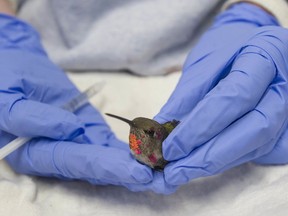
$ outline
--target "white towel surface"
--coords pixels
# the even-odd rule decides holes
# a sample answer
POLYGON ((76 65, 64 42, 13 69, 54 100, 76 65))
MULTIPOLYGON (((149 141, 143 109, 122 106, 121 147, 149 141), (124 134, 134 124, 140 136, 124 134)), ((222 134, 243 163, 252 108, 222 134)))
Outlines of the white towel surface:
MULTIPOLYGON (((53 179, 33 177, 15 174, 5 162, 0 161, 0 191, 1 195, 0 210, 0 215, 11 216, 17 215, 26 216, 35 215, 40 216, 115 216, 180 216, 184 215, 207 216, 213 215, 228 216, 287 216, 288 210, 288 166, 259 166, 252 164, 246 164, 235 168, 220 175, 195 180, 179 189, 176 193, 168 196, 160 195, 149 192, 133 193, 122 187, 110 186, 94 186, 84 182, 69 182, 53 179)), ((122 115, 128 118, 139 116, 153 117, 164 103, 173 89, 181 73, 176 73, 163 77, 138 77, 122 73, 86 73, 78 74, 74 73, 69 75, 79 88, 83 90, 88 86, 99 80, 105 80, 107 84, 101 92, 90 101, 99 108, 101 112, 109 112, 122 115)), ((129 128, 125 128, 121 122, 105 118, 120 139, 127 141, 129 128)))

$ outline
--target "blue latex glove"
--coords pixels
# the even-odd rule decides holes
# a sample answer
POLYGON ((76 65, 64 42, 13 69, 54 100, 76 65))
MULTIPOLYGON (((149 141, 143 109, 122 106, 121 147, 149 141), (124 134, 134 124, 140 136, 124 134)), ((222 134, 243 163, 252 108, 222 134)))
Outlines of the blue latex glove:
POLYGON ((168 184, 175 185, 181 185, 195 178, 216 174, 245 162, 253 160, 263 163, 272 161, 279 156, 283 158, 277 158, 277 163, 287 163, 288 145, 283 140, 287 140, 288 96, 288 85, 287 81, 288 67, 288 31, 280 27, 274 27, 278 24, 273 17, 254 5, 244 4, 237 4, 217 17, 214 24, 201 39, 188 57, 183 69, 183 74, 176 88, 168 101, 155 118, 159 123, 174 119, 182 121, 163 143, 164 157, 171 162, 165 169, 165 179, 168 184), (282 133, 286 138, 279 139, 282 133), (279 152, 286 150, 280 155, 279 152))
POLYGON ((33 175, 52 177, 57 177, 63 179, 78 179, 88 181, 94 184, 107 184, 122 185, 134 191, 153 189, 150 185, 142 185, 151 181, 153 177, 152 171, 146 166, 140 164, 132 158, 127 144, 117 140, 101 116, 92 106, 88 105, 79 110, 76 115, 57 107, 61 106, 79 93, 75 86, 71 83, 64 73, 50 61, 44 51, 34 30, 26 24, 12 17, 0 14, 0 131, 0 146, 2 147, 17 136, 36 137, 6 158, 11 167, 18 172, 33 175))

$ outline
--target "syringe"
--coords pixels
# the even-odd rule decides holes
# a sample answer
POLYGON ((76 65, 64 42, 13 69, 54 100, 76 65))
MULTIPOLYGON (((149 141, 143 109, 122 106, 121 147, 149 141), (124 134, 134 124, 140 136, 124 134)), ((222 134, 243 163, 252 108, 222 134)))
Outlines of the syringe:
MULTIPOLYGON (((99 92, 103 87, 105 83, 103 82, 98 82, 100 83, 96 83, 83 92, 78 95, 67 103, 60 107, 68 111, 73 112, 77 111, 80 108, 84 105, 88 103, 90 98, 99 92)), ((0 160, 4 159, 5 157, 26 143, 31 139, 33 139, 30 137, 18 137, 0 149, 0 160)))

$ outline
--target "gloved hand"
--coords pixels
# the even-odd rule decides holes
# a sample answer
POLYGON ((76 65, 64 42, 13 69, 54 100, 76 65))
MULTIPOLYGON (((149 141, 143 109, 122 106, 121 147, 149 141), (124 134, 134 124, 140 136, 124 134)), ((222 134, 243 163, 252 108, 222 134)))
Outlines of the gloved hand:
POLYGON ((170 98, 155 118, 160 123, 173 119, 182 121, 163 143, 164 158, 171 161, 164 171, 166 183, 173 185, 181 185, 195 178, 216 174, 235 166, 257 158, 256 162, 264 163, 273 161, 278 156, 286 156, 277 159, 277 163, 287 163, 288 147, 282 140, 287 140, 288 98, 288 85, 287 81, 288 69, 288 30, 280 27, 276 27, 277 23, 273 17, 255 6, 244 3, 235 5, 217 17, 214 24, 200 40, 188 57, 183 69, 183 73, 177 86, 170 98), (286 138, 278 139, 283 133, 286 138), (279 154, 285 150, 285 153, 279 154))
POLYGON ((94 184, 107 184, 122 185, 135 191, 149 189, 148 186, 143 187, 143 183, 149 183, 153 177, 152 171, 146 166, 140 164, 131 157, 128 146, 117 139, 97 111, 90 104, 84 107, 74 114, 57 107, 61 106, 79 93, 75 86, 71 83, 64 73, 50 61, 40 45, 38 36, 33 29, 26 24, 12 17, 0 14, 0 131, 0 146, 3 146, 18 136, 25 137, 36 137, 6 158, 11 167, 18 172, 33 175, 52 177, 57 177, 63 179, 78 179, 88 181, 94 184))

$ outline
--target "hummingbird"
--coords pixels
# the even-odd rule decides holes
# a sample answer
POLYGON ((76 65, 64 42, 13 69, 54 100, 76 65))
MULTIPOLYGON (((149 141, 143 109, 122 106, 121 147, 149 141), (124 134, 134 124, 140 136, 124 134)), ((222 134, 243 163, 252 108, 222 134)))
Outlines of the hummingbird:
POLYGON ((142 164, 146 164, 153 169, 160 171, 162 171, 168 162, 164 159, 162 151, 162 143, 172 131, 180 122, 176 120, 169 121, 163 124, 158 123, 158 122, 151 119, 142 117, 138 117, 132 120, 127 119, 110 113, 105 113, 109 116, 120 120, 125 122, 129 124, 130 128, 129 137, 129 144, 130 150, 135 159, 142 164))

